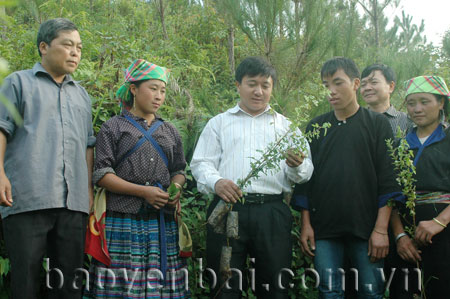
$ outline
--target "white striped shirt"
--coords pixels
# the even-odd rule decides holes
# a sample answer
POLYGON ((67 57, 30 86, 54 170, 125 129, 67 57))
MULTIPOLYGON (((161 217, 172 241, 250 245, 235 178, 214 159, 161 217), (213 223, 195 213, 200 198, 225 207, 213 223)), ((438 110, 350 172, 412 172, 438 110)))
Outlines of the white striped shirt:
MULTIPOLYGON (((203 193, 214 193, 214 186, 219 179, 229 179, 236 183, 238 179, 244 179, 251 170, 250 162, 257 161, 251 158, 259 159, 263 154, 257 150, 265 151, 267 145, 284 135, 289 129, 290 121, 281 114, 270 111, 269 104, 264 112, 256 116, 252 116, 240 108, 239 104, 224 113, 219 114, 210 120, 205 127, 199 139, 190 165, 193 175, 197 181, 199 191, 203 193)), ((300 166, 293 168, 289 167, 283 159, 279 171, 261 175, 257 180, 253 180, 243 191, 251 193, 274 194, 279 194, 283 192, 291 192, 291 184, 309 181, 313 171, 313 167, 309 145, 308 146, 306 157, 300 166)))

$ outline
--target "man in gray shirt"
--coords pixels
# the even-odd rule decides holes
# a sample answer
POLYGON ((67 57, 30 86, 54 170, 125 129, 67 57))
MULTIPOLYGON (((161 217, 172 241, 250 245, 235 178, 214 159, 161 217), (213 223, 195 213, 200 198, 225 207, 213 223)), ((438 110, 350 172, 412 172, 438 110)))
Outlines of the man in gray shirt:
POLYGON ((393 70, 389 66, 382 64, 372 64, 364 69, 361 75, 361 81, 360 92, 369 109, 376 112, 383 113, 388 118, 395 137, 398 126, 405 134, 408 129, 412 127, 412 123, 404 112, 397 111, 393 105, 391 105, 390 100, 391 95, 394 91, 396 82, 396 76, 393 70))
POLYGON ((80 61, 82 44, 77 28, 73 23, 65 19, 51 19, 40 26, 37 38, 37 44, 41 62, 35 64, 32 69, 15 72, 6 78, 0 91, 18 111, 23 120, 23 125, 19 125, 12 119, 10 111, 0 103, 0 211, 2 218, 5 242, 11 263, 11 280, 12 298, 36 298, 39 287, 39 274, 44 256, 48 258, 46 267, 50 270, 49 295, 60 298, 79 298, 81 294, 81 277, 79 268, 83 266, 85 232, 90 201, 93 197, 91 179, 95 138, 93 134, 91 111, 91 101, 86 91, 70 76, 76 69, 80 61))

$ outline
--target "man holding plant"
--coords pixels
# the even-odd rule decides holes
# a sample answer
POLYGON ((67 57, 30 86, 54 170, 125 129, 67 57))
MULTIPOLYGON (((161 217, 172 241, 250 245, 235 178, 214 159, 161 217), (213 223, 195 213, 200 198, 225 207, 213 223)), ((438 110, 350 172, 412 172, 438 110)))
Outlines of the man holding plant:
MULTIPOLYGON (((239 103, 234 107, 210 120, 203 131, 196 147, 191 164, 192 172, 197 181, 199 191, 206 193, 214 193, 215 197, 208 210, 208 217, 220 200, 233 204, 233 211, 238 211, 239 225, 239 238, 230 240, 232 252, 230 267, 242 272, 246 268, 248 256, 253 260, 255 268, 252 283, 255 287, 257 298, 287 298, 287 290, 289 274, 283 274, 282 268, 290 268, 292 256, 291 232, 292 216, 289 208, 283 201, 283 192, 290 192, 292 183, 302 183, 308 181, 313 171, 308 145, 304 153, 293 150, 287 151, 286 160, 281 162, 276 171, 266 173, 251 180, 251 184, 245 186, 242 191, 238 186, 238 181, 244 179, 252 169, 251 163, 262 156, 261 152, 269 145, 290 130, 290 122, 283 116, 271 109, 269 103, 276 78, 275 69, 261 57, 248 57, 241 62, 236 71, 236 84, 240 97, 239 103), (283 286, 279 286, 278 280, 280 274, 283 286)), ((207 263, 220 278, 219 269, 222 246, 226 244, 226 236, 214 232, 212 228, 208 226, 207 245, 207 263)), ((212 298, 220 291, 218 298, 240 298, 239 275, 234 270, 228 288, 221 279, 211 294, 212 298)), ((247 288, 244 277, 244 290, 247 288)))

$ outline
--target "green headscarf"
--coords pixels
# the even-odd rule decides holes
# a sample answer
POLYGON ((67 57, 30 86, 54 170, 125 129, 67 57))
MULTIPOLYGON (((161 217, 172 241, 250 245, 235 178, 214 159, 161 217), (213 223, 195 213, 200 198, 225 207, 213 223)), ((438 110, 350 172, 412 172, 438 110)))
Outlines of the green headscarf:
POLYGON ((136 59, 125 71, 125 81, 122 85, 117 91, 116 96, 120 101, 121 106, 132 98, 130 88, 131 83, 138 81, 154 79, 161 80, 167 84, 169 75, 169 71, 168 69, 149 62, 145 60, 141 59, 136 59))
POLYGON ((420 93, 430 93, 439 95, 443 95, 450 99, 450 94, 445 82, 442 77, 436 76, 419 76, 409 80, 405 82, 405 86, 406 92, 405 99, 409 94, 420 93))

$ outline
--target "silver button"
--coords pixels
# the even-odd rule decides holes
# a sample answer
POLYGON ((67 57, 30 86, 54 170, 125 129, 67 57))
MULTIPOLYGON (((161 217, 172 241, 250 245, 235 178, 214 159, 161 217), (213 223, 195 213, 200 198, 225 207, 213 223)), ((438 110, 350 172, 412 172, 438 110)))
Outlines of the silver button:
POLYGON ((155 160, 152 158, 149 160, 153 162, 155 160))

